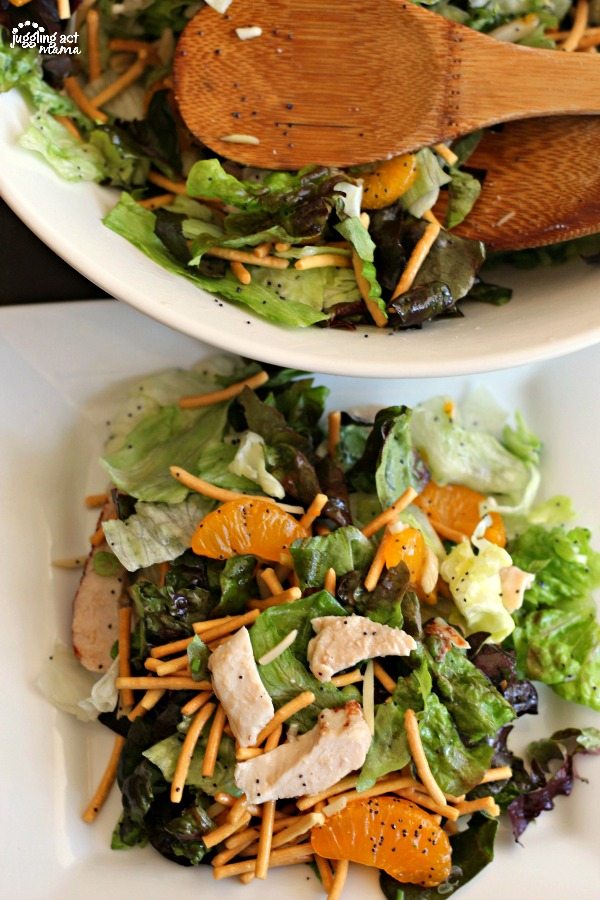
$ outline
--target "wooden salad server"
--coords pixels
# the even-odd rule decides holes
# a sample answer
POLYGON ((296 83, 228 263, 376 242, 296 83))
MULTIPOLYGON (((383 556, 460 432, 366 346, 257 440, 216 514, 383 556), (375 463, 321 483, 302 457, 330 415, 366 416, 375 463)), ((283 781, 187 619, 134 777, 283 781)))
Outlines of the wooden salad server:
POLYGON ((205 6, 190 22, 179 39, 174 60, 175 98, 190 132, 217 153, 249 165, 273 169, 294 169, 315 163, 346 166, 368 162, 443 141, 498 122, 539 116, 600 113, 600 62, 595 55, 534 49, 502 43, 403 0, 245 0, 231 4, 224 16, 205 6), (236 30, 250 27, 259 35, 243 41, 236 30))
POLYGON ((482 191, 470 214, 453 232, 462 236, 482 240, 490 250, 514 250, 550 244, 594 233, 600 232, 600 116, 578 117, 568 116, 525 120, 506 124, 497 131, 488 131, 466 163, 466 167, 483 179, 482 191))

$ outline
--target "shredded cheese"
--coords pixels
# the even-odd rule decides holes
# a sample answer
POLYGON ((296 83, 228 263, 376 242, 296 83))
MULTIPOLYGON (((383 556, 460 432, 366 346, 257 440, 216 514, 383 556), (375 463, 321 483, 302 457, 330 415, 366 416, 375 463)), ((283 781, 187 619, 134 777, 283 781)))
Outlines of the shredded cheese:
POLYGON ((82 815, 83 821, 89 824, 93 822, 104 803, 116 778, 118 764, 125 741, 124 737, 118 735, 115 738, 111 755, 108 762, 97 789, 82 815))
POLYGON ((328 446, 328 454, 330 458, 335 459, 337 448, 341 438, 341 411, 337 410, 329 413, 328 418, 328 438, 327 442, 328 446))
POLYGON ((208 691, 204 692, 201 692, 181 707, 181 714, 184 716, 192 716, 201 708, 206 704, 212 695, 212 692, 208 691))
POLYGON ((373 661, 371 658, 367 663, 365 670, 363 681, 363 690, 362 697, 363 713, 372 735, 375 733, 374 690, 374 678, 373 661))
POLYGON ((206 251, 206 255, 224 259, 229 261, 233 261, 270 268, 283 269, 287 269, 289 265, 289 260, 274 256, 268 256, 260 257, 250 252, 232 249, 225 247, 217 247, 215 246, 206 251))
POLYGON ((385 563, 384 554, 385 556, 385 538, 388 529, 379 543, 374 557, 364 581, 364 586, 366 590, 370 592, 374 590, 383 571, 385 563))
POLYGON ((424 751, 419 731, 418 723, 415 712, 411 709, 407 709, 404 716, 404 723, 406 731, 409 748, 419 776, 425 788, 433 800, 441 806, 446 806, 445 797, 433 776, 424 751))
POLYGON ((176 182, 157 172, 151 171, 148 175, 148 181, 149 181, 159 187, 163 188, 170 193, 187 196, 186 186, 185 182, 176 182))
POLYGON ((240 283, 246 285, 251 283, 252 279, 251 273, 248 270, 243 263, 236 261, 230 261, 230 267, 232 272, 240 283))
POLYGON ((387 673, 383 668, 380 663, 375 661, 373 667, 374 675, 380 683, 389 693, 393 693, 396 688, 396 683, 387 673))
POLYGON ((273 829, 275 810, 275 801, 269 801, 262 805, 262 814, 255 870, 254 873, 256 877, 264 880, 267 876, 269 865, 269 858, 271 851, 273 835, 273 829))
POLYGON ((157 675, 161 677, 172 674, 179 671, 179 670, 187 668, 188 662, 188 658, 187 653, 183 655, 175 658, 166 662, 159 663, 155 669, 157 675))
POLYGON ((272 242, 264 242, 255 246, 252 251, 253 255, 263 258, 267 256, 271 253, 272 247, 272 242))
POLYGON ((410 505, 417 496, 417 492, 410 486, 385 510, 380 513, 369 523, 363 527, 362 532, 366 537, 370 537, 377 533, 381 528, 386 526, 396 520, 398 516, 406 507, 410 505))
POLYGON ((101 107, 117 96, 141 77, 148 63, 147 58, 147 51, 139 51, 137 60, 117 79, 92 98, 92 102, 95 107, 101 107))
POLYGON ((180 398, 179 403, 180 408, 189 409, 210 406, 239 396, 246 387, 255 389, 265 384, 269 379, 268 373, 263 370, 240 381, 233 384, 226 388, 210 392, 197 395, 187 395, 180 398))
POLYGON ((349 868, 349 860, 345 859, 336 861, 335 866, 335 872, 331 887, 328 893, 327 900, 340 900, 347 877, 349 868))
POLYGON ((261 744, 272 733, 284 722, 293 715, 303 709, 312 704, 315 700, 315 696, 311 691, 306 691, 301 693, 278 709, 271 720, 264 727, 259 734, 256 741, 257 745, 261 744))
POLYGON ((575 51, 578 47, 579 43, 583 36, 588 24, 589 16, 589 4, 588 0, 578 0, 573 20, 573 26, 571 31, 561 48, 563 51, 570 52, 575 51))
POLYGON ((170 799, 172 803, 178 803, 182 800, 183 790, 196 744, 205 726, 215 709, 215 703, 208 703, 198 712, 190 725, 186 734, 178 757, 170 791, 170 799))
POLYGON ((324 790, 313 795, 307 795, 299 799, 296 803, 298 809, 304 811, 329 798, 342 793, 356 787, 358 780, 358 776, 354 775, 350 775, 342 779, 334 785, 324 790))
POLYGON ((501 780, 512 778, 512 770, 509 765, 488 769, 479 783, 484 784, 501 780))
POLYGON ((235 133, 231 134, 221 136, 220 140, 227 143, 233 143, 251 145, 260 145, 260 139, 254 135, 235 133))
MULTIPOLYGON (((167 676, 160 679, 160 687, 169 690, 192 690, 196 692, 204 690, 212 690, 212 685, 206 681, 194 681, 191 677, 177 676, 167 676)), ((156 678, 152 676, 140 676, 136 677, 117 677, 115 681, 115 686, 118 690, 129 687, 135 690, 146 690, 156 688, 158 682, 156 678)))
POLYGON ((329 568, 326 573, 324 581, 324 589, 331 594, 335 596, 337 579, 335 569, 333 568, 329 568))
POLYGON ((456 821, 459 817, 458 810, 446 803, 440 804, 435 801, 428 795, 411 787, 408 787, 394 791, 397 795, 406 799, 410 800, 423 808, 442 815, 451 821, 456 821))
POLYGON ((206 643, 210 642, 227 635, 255 621, 259 614, 258 611, 253 610, 244 614, 232 617, 231 620, 210 630, 202 630, 202 640, 206 643))
POLYGON ((239 27, 235 29, 235 31, 239 39, 244 41, 254 39, 262 35, 262 28, 259 26, 250 26, 246 27, 239 27))
POLYGON ((102 507, 105 505, 109 498, 107 493, 101 493, 88 495, 84 498, 85 507, 89 508, 97 508, 102 507))
POLYGON ((270 497, 266 497, 258 495, 250 495, 235 491, 224 489, 211 484, 195 476, 178 466, 170 466, 170 474, 191 490, 195 491, 203 495, 222 502, 226 502, 230 500, 243 499, 254 500, 259 499, 268 500, 275 503, 283 510, 295 514, 303 514, 304 510, 302 507, 281 503, 270 497))
POLYGON ((183 650, 186 650, 193 638, 185 638, 150 649, 151 657, 157 659, 177 653, 183 650))
POLYGON ((486 811, 490 816, 498 817, 501 812, 500 808, 495 802, 491 796, 487 796, 468 801, 461 801, 456 804, 456 807, 460 816, 466 815, 478 811, 486 811))
POLYGON ((271 596, 282 593, 285 590, 273 568, 268 567, 258 574, 259 581, 264 583, 271 596))
POLYGON ((417 243, 395 288, 391 299, 393 300, 407 292, 413 284, 414 280, 437 238, 441 230, 441 224, 436 220, 428 224, 423 234, 417 243))
POLYGON ((223 841, 228 837, 238 831, 242 830, 251 821, 251 814, 248 811, 235 822, 228 822, 214 829, 202 837, 203 841, 208 850, 210 849, 223 841))
POLYGON ((336 814, 344 809, 347 805, 347 797, 341 796, 336 798, 330 803, 323 807, 323 813, 325 817, 329 817, 336 814))
POLYGON ((76 104, 85 115, 97 122, 104 123, 108 121, 108 116, 104 113, 96 108, 84 93, 75 76, 69 76, 64 81, 63 85, 65 90, 68 95, 76 104))
POLYGON ((81 568, 84 564, 86 558, 82 556, 77 557, 56 559, 52 561, 52 566, 57 567, 55 568, 72 569, 81 568))
POLYGON ((348 673, 332 677, 330 683, 337 688, 342 687, 363 681, 363 676, 360 671, 360 670, 356 669, 348 673))
POLYGON ((450 166, 454 166, 458 161, 458 157, 446 144, 442 143, 438 143, 433 146, 434 151, 450 166))
POLYGON ((67 116, 54 116, 57 122, 58 122, 65 128, 66 128, 70 135, 78 141, 82 140, 82 138, 78 128, 74 121, 67 116))
POLYGON ((328 502, 328 496, 319 492, 314 498, 309 507, 300 520, 299 524, 303 527, 308 530, 312 525, 315 520, 321 513, 328 502))
POLYGON ((298 629, 294 629, 269 651, 261 656, 258 661, 260 665, 267 665, 272 662, 282 654, 287 649, 293 644, 297 637, 298 633, 298 629))
POLYGON ((176 196, 172 193, 165 193, 157 196, 137 201, 139 205, 152 211, 165 206, 171 205, 176 196))
POLYGON ((88 75, 89 81, 92 82, 99 78, 102 73, 100 52, 99 33, 100 17, 97 9, 90 9, 86 18, 87 30, 88 75))
POLYGON ((302 597, 302 591, 297 587, 292 587, 277 594, 262 600, 251 600, 247 602, 248 609, 261 611, 269 608, 298 600, 302 597))
POLYGON ((208 736, 202 767, 202 775, 206 777, 212 777, 214 773, 218 752, 222 737, 225 723, 225 711, 219 703, 208 736))
POLYGON ((299 270, 305 270, 324 267, 352 268, 352 261, 349 257, 333 253, 320 253, 311 256, 307 256, 296 260, 294 267, 299 270))
MULTIPOLYGON (((273 868, 281 866, 295 865, 301 863, 309 862, 312 858, 313 853, 311 843, 307 842, 289 847, 279 848, 270 853, 268 861, 268 867, 273 868)), ((255 873, 256 859, 249 860, 222 866, 216 866, 213 870, 213 876, 216 880, 246 874, 255 873)))
POLYGON ((425 594, 431 594, 436 587, 439 575, 439 562, 437 557, 427 543, 425 543, 424 560, 423 567, 420 580, 421 586, 425 594))

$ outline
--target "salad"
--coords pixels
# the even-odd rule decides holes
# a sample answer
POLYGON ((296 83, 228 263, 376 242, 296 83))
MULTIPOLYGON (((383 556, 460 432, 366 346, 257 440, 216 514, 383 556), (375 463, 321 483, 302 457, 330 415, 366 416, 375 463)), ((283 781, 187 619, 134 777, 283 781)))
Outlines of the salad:
MULTIPOLYGON (((25 149, 41 154, 63 179, 95 181, 123 191, 104 223, 168 271, 282 326, 355 328, 370 324, 395 330, 417 327, 435 318, 462 315, 459 300, 506 303, 512 292, 481 278, 487 250, 481 242, 460 237, 452 230, 468 216, 481 190, 480 173, 469 168, 469 158, 482 135, 478 132, 456 141, 451 147, 441 144, 388 160, 348 170, 317 166, 296 172, 273 172, 247 168, 215 155, 191 136, 179 118, 173 99, 171 64, 177 36, 202 4, 183 0, 85 0, 81 3, 50 0, 0 0, 0 91, 19 89, 32 104, 32 118, 20 141, 25 149), (28 46, 22 36, 33 21, 37 35, 55 41, 52 52, 40 39, 28 46), (78 54, 59 53, 62 39, 76 34, 78 54)), ((569 0, 460 0, 423 3, 435 11, 500 39, 537 47, 596 50, 598 5, 582 0, 572 9, 569 0)), ((561 261, 577 254, 592 261, 598 254, 597 236, 505 257, 519 267, 561 261)), ((227 14, 228 0, 209 0, 216 14, 227 14)), ((261 40, 253 28, 241 30, 241 39, 261 40)))
POLYGON ((263 879, 274 866, 314 864, 329 898, 341 896, 350 860, 378 869, 384 896, 414 900, 453 893, 491 862, 500 815, 506 815, 516 841, 536 818, 574 788, 576 755, 600 752, 600 730, 568 727, 534 742, 523 759, 510 746, 515 721, 538 711, 537 681, 565 699, 600 712, 598 659, 600 631, 592 590, 600 583, 600 560, 587 529, 573 525, 571 503, 564 495, 536 503, 542 446, 518 413, 512 426, 487 395, 475 392, 460 404, 439 396, 413 407, 394 405, 369 415, 333 410, 324 418, 327 390, 302 373, 219 356, 192 369, 162 371, 125 387, 122 408, 110 419, 102 464, 110 480, 109 492, 86 499, 102 510, 73 606, 73 650, 57 647, 39 682, 53 702, 87 720, 97 718, 114 733, 114 749, 99 788, 83 814, 93 822, 115 777, 122 795, 122 812, 111 839, 115 851, 149 844, 173 863, 208 866, 215 878, 263 879), (72 684, 81 665, 97 675, 90 697, 73 699, 72 684))

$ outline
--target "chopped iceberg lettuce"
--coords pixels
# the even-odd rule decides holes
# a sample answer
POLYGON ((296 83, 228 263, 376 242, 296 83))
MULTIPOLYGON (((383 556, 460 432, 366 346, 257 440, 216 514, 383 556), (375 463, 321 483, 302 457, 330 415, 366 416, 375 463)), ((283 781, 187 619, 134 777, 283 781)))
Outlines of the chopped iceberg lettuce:
POLYGON ((466 633, 487 632, 494 643, 500 643, 514 630, 515 623, 503 604, 500 570, 513 564, 511 558, 506 550, 482 538, 475 549, 470 542, 464 541, 454 546, 440 568, 440 573, 448 585, 457 610, 465 624, 466 633))
POLYGON ((170 561, 178 557, 190 546, 192 534, 201 520, 214 506, 214 501, 196 494, 191 494, 179 503, 159 503, 137 502, 134 514, 123 521, 118 519, 106 521, 103 527, 108 542, 113 552, 125 568, 131 572, 147 567, 159 562, 170 561))

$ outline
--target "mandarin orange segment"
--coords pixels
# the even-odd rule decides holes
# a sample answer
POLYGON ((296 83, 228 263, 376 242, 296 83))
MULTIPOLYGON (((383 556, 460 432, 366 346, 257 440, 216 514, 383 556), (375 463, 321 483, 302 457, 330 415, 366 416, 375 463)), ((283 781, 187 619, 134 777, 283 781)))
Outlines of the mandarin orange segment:
POLYGON ((432 816, 410 801, 398 798, 383 796, 350 802, 343 810, 327 818, 324 825, 312 828, 311 841, 314 852, 327 859, 348 860, 381 869, 399 881, 430 887, 439 885, 448 879, 451 868, 451 847, 446 833, 435 822, 432 816))
MULTIPOLYGON (((484 495, 465 486, 451 484, 443 486, 430 481, 422 492, 413 502, 425 512, 432 521, 470 537, 481 519, 480 504, 486 499, 484 495)), ((490 515, 492 522, 485 532, 483 537, 503 548, 506 543, 506 534, 502 517, 497 513, 493 511, 490 515)))
POLYGON ((383 539, 384 546, 383 550, 385 564, 388 569, 396 566, 403 561, 408 567, 411 583, 415 585, 419 583, 423 569, 425 554, 425 544, 423 536, 419 529, 408 527, 398 532, 387 532, 383 539))
POLYGON ((196 554, 215 559, 228 559, 236 555, 251 554, 269 561, 278 562, 283 551, 287 551, 294 540, 307 537, 307 530, 292 516, 285 512, 274 502, 260 498, 253 499, 239 498, 222 504, 201 521, 193 534, 191 546, 196 554))
POLYGON ((372 210, 384 208, 393 204, 411 187, 417 176, 417 170, 416 157, 410 152, 384 161, 378 162, 374 170, 363 175, 363 195, 362 204, 363 208, 372 210))

